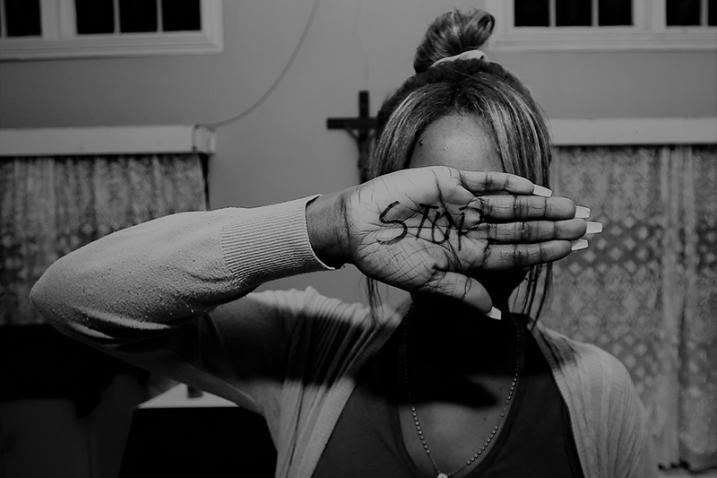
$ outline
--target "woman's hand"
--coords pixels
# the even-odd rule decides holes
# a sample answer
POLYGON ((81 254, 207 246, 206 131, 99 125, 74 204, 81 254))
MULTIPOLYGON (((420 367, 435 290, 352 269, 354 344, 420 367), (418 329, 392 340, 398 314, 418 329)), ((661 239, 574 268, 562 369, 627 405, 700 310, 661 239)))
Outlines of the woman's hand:
MULTIPOLYGON (((336 195, 333 217, 325 215, 318 221, 334 223, 333 232, 324 238, 331 237, 331 257, 342 262, 351 262, 365 274, 377 280, 411 292, 429 292, 442 294, 465 301, 488 313, 493 303, 484 287, 470 275, 480 271, 519 268, 554 261, 570 254, 572 242, 586 233, 586 220, 575 218, 575 205, 570 199, 544 196, 550 193, 544 188, 537 188, 527 179, 501 172, 467 172, 444 167, 429 167, 404 170, 385 175, 336 195)), ((313 227, 309 220, 310 235, 313 227)))

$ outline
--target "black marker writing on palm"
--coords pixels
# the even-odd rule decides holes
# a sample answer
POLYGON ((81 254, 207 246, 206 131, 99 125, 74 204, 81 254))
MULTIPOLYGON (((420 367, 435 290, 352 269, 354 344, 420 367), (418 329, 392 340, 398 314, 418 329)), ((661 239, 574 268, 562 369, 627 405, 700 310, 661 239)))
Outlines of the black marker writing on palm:
MULTIPOLYGON (((420 203, 421 217, 418 226, 413 234, 415 238, 427 240, 434 244, 441 245, 449 240, 454 230, 457 238, 457 249, 461 250, 461 238, 474 229, 483 222, 481 217, 471 228, 466 228, 466 211, 472 211, 481 216, 481 210, 469 204, 459 208, 457 214, 453 214, 447 210, 438 206, 420 203)), ((400 205, 400 201, 394 201, 385 208, 379 216, 379 220, 382 224, 399 226, 400 231, 395 237, 385 240, 377 240, 381 245, 392 245, 402 240, 410 234, 408 226, 402 219, 391 219, 391 212, 395 207, 400 205)))

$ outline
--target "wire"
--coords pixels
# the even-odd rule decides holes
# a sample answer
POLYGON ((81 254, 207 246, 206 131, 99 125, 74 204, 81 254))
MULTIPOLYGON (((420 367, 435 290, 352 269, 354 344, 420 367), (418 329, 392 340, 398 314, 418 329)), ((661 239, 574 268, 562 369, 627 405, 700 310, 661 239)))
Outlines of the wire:
POLYGON ((261 105, 275 90, 286 75, 298 54, 299 51, 304 42, 310 28, 316 15, 319 3, 319 0, 314 0, 308 19, 296 45, 289 58, 277 77, 261 97, 250 106, 241 112, 227 119, 215 122, 199 125, 211 129, 215 129, 240 120, 248 115, 261 105))

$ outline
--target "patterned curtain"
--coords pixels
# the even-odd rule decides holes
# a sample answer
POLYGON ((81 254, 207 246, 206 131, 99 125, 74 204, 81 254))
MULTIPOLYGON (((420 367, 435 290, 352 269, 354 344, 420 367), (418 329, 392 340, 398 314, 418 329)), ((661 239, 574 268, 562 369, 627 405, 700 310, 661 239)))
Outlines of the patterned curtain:
POLYGON ((59 257, 95 239, 114 231, 157 217, 181 211, 200 210, 206 207, 202 157, 198 154, 158 155, 0 158, 0 325, 17 325, 40 324, 45 322, 30 305, 28 295, 32 286, 47 267, 59 257))
POLYGON ((688 147, 569 147, 556 149, 552 183, 554 191, 592 208, 592 218, 605 224, 604 232, 591 240, 591 247, 556 264, 553 298, 544 318, 547 325, 577 339, 595 344, 619 358, 629 370, 648 412, 661 465, 668 465, 683 461, 694 471, 717 466, 717 145, 688 147))

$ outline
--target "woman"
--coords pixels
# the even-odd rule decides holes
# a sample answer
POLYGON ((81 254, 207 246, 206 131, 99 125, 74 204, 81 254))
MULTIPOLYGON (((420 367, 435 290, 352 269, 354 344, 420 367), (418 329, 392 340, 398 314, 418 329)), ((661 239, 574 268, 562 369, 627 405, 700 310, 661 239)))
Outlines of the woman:
POLYGON ((55 262, 36 285, 31 296, 36 305, 60 330, 128 361, 221 396, 264 415, 277 449, 277 476, 305 477, 516 476, 586 477, 653 476, 655 472, 640 404, 626 370, 613 357, 593 347, 572 341, 531 322, 526 316, 509 312, 508 297, 527 274, 526 311, 534 304, 542 266, 585 246, 584 234, 598 231, 582 209, 548 191, 549 138, 539 110, 518 80, 477 51, 493 30, 492 16, 475 11, 442 15, 432 24, 416 54, 415 74, 381 107, 376 144, 361 185, 337 193, 253 209, 232 208, 167 216, 109 235, 55 262), (352 263, 370 279, 411 291, 411 305, 401 312, 342 303, 322 296, 312 290, 250 293, 257 285, 274 278, 339 266, 352 263))

